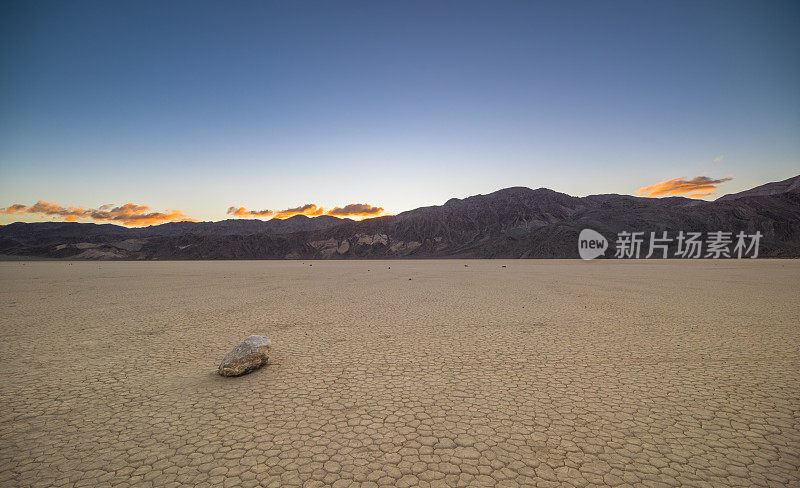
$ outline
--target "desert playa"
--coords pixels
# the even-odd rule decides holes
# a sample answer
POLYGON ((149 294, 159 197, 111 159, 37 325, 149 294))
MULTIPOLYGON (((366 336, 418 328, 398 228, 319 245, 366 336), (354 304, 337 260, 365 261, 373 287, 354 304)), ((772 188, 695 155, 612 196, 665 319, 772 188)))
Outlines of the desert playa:
POLYGON ((0 486, 629 486, 796 486, 800 479, 800 263, 795 260, 692 261, 412 260, 404 261, 28 262, 0 262, 0 486), (224 354, 251 333, 270 337, 273 347, 268 366, 243 377, 223 378, 215 370, 224 354))

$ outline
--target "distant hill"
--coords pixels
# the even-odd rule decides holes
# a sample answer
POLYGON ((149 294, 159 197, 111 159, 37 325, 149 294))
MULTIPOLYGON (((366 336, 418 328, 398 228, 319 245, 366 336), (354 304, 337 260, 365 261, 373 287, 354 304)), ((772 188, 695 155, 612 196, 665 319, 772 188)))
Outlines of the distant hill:
POLYGON ((577 258, 577 236, 584 227, 594 229, 609 238, 612 248, 605 256, 613 256, 613 240, 619 231, 667 231, 674 236, 679 230, 707 232, 719 231, 763 233, 759 255, 766 257, 800 257, 800 175, 784 181, 766 184, 743 192, 722 197, 712 202, 676 197, 655 199, 613 194, 575 197, 542 188, 534 190, 522 187, 507 188, 488 194, 448 200, 444 205, 418 208, 400 214, 357 221, 326 216, 312 218, 297 216, 284 220, 228 220, 217 222, 179 222, 141 228, 127 228, 110 224, 72 223, 16 223, 0 227, 0 255, 81 259, 292 259, 407 258, 457 257, 474 258, 577 258))
POLYGON ((725 195, 717 199, 717 201, 723 201, 732 200, 745 197, 771 196, 786 193, 796 193, 800 192, 800 175, 782 181, 769 183, 738 193, 725 195))

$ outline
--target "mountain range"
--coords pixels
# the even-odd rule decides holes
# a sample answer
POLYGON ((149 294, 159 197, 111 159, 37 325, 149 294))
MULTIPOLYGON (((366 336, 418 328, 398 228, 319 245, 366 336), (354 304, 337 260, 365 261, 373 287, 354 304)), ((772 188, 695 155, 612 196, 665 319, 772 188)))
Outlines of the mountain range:
POLYGON ((300 215, 284 220, 231 219, 217 222, 175 222, 141 228, 129 228, 116 225, 71 222, 13 223, 0 227, 0 254, 6 258, 23 257, 77 259, 324 259, 381 258, 578 258, 577 240, 581 229, 589 228, 599 232, 609 240, 610 249, 604 257, 614 257, 615 237, 620 231, 665 232, 674 237, 679 232, 761 232, 759 257, 800 257, 800 176, 707 201, 679 197, 649 198, 610 194, 575 197, 543 188, 514 187, 461 199, 454 198, 439 206, 422 207, 395 215, 356 221, 328 216, 312 218, 300 215))

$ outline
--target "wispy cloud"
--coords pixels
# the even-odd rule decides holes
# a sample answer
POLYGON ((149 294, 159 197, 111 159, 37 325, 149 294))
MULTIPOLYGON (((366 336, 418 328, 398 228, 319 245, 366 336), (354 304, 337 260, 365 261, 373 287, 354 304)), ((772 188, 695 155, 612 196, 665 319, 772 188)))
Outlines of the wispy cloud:
POLYGON ((284 219, 299 215, 305 215, 311 217, 326 215, 341 217, 355 218, 376 217, 384 214, 384 208, 361 203, 354 203, 340 207, 336 207, 328 210, 315 204, 307 204, 300 206, 279 211, 265 210, 250 210, 245 207, 240 207, 232 206, 227 209, 227 214, 237 218, 267 217, 280 219, 284 219))
POLYGON ((712 160, 715 162, 720 162, 722 161, 724 157, 723 155, 719 155, 712 160))
POLYGON ((699 176, 687 180, 685 176, 668 180, 649 186, 643 187, 637 190, 637 194, 649 197, 670 196, 679 195, 694 198, 701 198, 713 195, 720 184, 733 179, 729 177, 714 179, 707 176, 699 176))
POLYGON ((197 220, 186 216, 181 210, 168 210, 164 212, 151 211, 151 207, 147 205, 139 205, 131 203, 115 207, 111 204, 103 205, 97 208, 77 207, 65 207, 53 202, 41 200, 31 206, 15 204, 5 208, 0 208, 0 214, 20 214, 24 213, 45 216, 60 217, 67 221, 75 221, 81 218, 118 223, 128 226, 145 226, 177 221, 193 221, 197 220))

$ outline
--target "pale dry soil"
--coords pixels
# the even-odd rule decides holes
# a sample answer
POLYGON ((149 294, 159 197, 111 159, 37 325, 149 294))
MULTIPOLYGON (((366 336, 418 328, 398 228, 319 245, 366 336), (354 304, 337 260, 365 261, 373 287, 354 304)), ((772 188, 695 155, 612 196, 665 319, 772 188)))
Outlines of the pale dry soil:
POLYGON ((800 482, 800 262, 796 261, 446 261, 232 262, 0 262, 0 484, 4 486, 599 486, 797 486, 800 482), (264 334, 274 341, 270 365, 242 378, 221 378, 215 371, 222 356, 249 334, 264 334))

